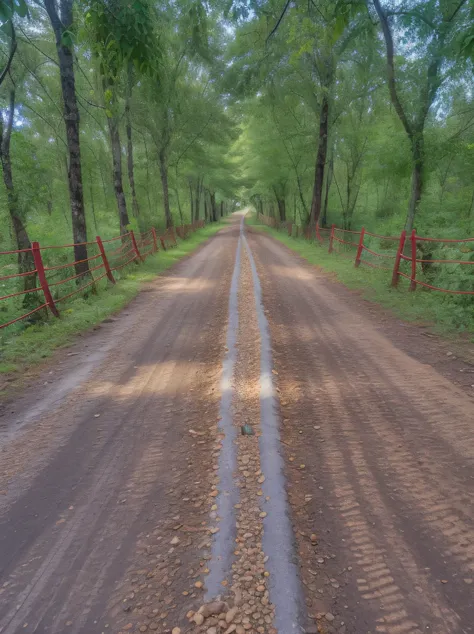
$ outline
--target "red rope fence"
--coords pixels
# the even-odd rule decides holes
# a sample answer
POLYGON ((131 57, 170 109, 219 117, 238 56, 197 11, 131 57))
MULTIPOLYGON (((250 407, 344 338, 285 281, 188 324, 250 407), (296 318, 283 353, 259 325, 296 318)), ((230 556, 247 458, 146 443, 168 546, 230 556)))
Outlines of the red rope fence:
POLYGON ((205 226, 204 220, 195 223, 168 229, 159 236, 155 228, 136 234, 132 231, 103 241, 99 235, 96 240, 77 244, 51 245, 42 246, 37 242, 33 242, 30 249, 13 250, 0 252, 0 312, 21 313, 0 324, 0 330, 18 322, 25 320, 42 311, 42 317, 46 317, 49 310, 56 318, 60 316, 57 304, 86 291, 93 294, 97 293, 97 283, 105 277, 112 284, 116 283, 115 273, 120 271, 130 264, 144 262, 146 258, 162 249, 164 251, 177 245, 176 234, 184 240, 193 232, 205 226), (74 249, 79 246, 83 248, 86 257, 78 260, 74 258, 74 249), (22 297, 21 306, 11 306, 11 300, 22 297), (8 263, 2 264, 2 256, 9 259, 8 263), (8 272, 12 267, 19 268, 18 272, 8 272), (31 270, 24 270, 29 261, 31 270), (13 261, 12 256, 17 256, 18 262, 13 261))
POLYGON ((472 285, 472 289, 444 288, 419 279, 420 267, 423 273, 433 265, 452 265, 456 267, 474 266, 474 249, 458 249, 463 253, 470 253, 473 259, 447 258, 439 258, 423 255, 425 243, 440 250, 474 242, 474 238, 448 239, 419 236, 413 229, 408 242, 405 230, 398 236, 385 236, 367 231, 364 227, 359 231, 342 229, 333 225, 329 228, 322 228, 317 225, 313 230, 308 228, 302 232, 297 226, 291 223, 280 223, 276 219, 258 214, 259 221, 268 226, 288 232, 288 236, 298 237, 302 234, 305 239, 313 240, 321 245, 328 240, 328 252, 354 261, 354 266, 358 267, 363 264, 373 268, 392 272, 392 286, 398 286, 400 278, 408 279, 410 291, 415 291, 417 286, 440 292, 457 295, 474 295, 474 268, 472 279, 467 281, 472 285), (355 256, 349 254, 355 248, 355 256), (407 263, 406 267, 403 271, 403 263, 407 263))

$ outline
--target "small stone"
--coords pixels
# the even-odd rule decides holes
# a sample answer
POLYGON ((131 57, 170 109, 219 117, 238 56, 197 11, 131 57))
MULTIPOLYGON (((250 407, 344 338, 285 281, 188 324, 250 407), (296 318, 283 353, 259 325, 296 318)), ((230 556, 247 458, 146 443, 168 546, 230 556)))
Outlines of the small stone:
POLYGON ((241 625, 237 625, 236 631, 235 629, 236 634, 245 634, 245 628, 241 625))
POLYGON ((469 585, 473 583, 473 580, 468 578, 467 578, 463 580, 465 581, 464 582, 469 585))
POLYGON ((258 585, 256 588, 257 592, 264 592, 265 590, 265 586, 263 585, 258 585))
POLYGON ((194 586, 199 589, 201 589, 203 587, 203 583, 202 581, 199 581, 195 582, 194 586))
POLYGON ((202 625, 202 624, 204 621, 204 617, 202 614, 198 613, 193 616, 193 619, 196 625, 202 625))
POLYGON ((147 625, 142 625, 141 627, 140 625, 139 631, 143 633, 144 632, 146 632, 148 628, 147 625))
POLYGON ((334 621, 335 617, 330 613, 329 612, 325 614, 325 619, 329 622, 330 622, 334 621))
POLYGON ((317 535, 313 533, 312 535, 311 533, 310 539, 313 544, 317 543, 317 535))
POLYGON ((446 580, 441 580, 441 583, 446 584, 449 582, 446 580))
POLYGON ((237 626, 236 624, 232 624, 226 629, 228 630, 225 630, 224 634, 231 634, 236 631, 237 626))
POLYGON ((218 494, 218 490, 216 489, 214 490, 210 493, 211 498, 212 497, 216 497, 218 494))
POLYGON ((188 619, 188 620, 192 619, 192 618, 194 615, 194 611, 191 610, 187 612, 186 616, 188 619))
POLYGON ((229 624, 233 622, 238 611, 238 608, 239 607, 235 606, 232 608, 226 613, 225 618, 226 623, 229 624))
POLYGON ((175 627, 174 629, 173 627, 172 634, 181 634, 181 629, 179 627, 175 627))
POLYGON ((180 543, 180 541, 178 537, 177 536, 173 537, 173 538, 170 543, 172 545, 176 545, 180 543))
POLYGON ((265 481, 265 477, 266 476, 262 475, 258 478, 258 483, 261 484, 265 481))
POLYGON ((217 628, 215 627, 211 627, 207 629, 206 634, 217 634, 217 628))

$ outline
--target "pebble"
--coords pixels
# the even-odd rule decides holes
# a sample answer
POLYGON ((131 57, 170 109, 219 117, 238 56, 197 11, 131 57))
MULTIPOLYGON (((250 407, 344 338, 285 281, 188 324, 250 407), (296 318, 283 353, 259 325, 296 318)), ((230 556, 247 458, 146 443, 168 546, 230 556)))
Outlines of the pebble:
POLYGON ((217 634, 217 628, 215 627, 211 627, 207 629, 207 634, 217 634))
POLYGON ((173 627, 172 634, 181 634, 181 629, 179 627, 175 627, 174 629, 173 627))
POLYGON ((180 543, 180 541, 178 537, 177 536, 173 537, 173 538, 170 543, 172 545, 176 545, 180 543))
POLYGON ((335 617, 330 613, 329 612, 325 614, 325 617, 328 622, 330 622, 334 621, 335 617))
POLYGON ((229 624, 234 620, 237 614, 238 610, 239 609, 235 606, 232 608, 226 613, 225 618, 226 623, 229 624))
POLYGON ((202 625, 202 624, 204 621, 204 617, 202 614, 198 613, 193 616, 193 619, 196 625, 202 625))
POLYGON ((194 585, 196 588, 201 589, 203 587, 203 583, 201 581, 197 581, 194 585))

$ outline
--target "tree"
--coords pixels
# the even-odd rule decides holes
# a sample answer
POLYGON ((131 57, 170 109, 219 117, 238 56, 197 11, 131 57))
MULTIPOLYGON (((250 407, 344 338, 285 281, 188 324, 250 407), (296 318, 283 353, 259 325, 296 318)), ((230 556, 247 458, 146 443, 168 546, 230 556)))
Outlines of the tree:
POLYGON ((71 34, 73 27, 73 0, 59 0, 59 13, 55 0, 44 0, 44 5, 48 14, 54 33, 58 58, 63 105, 63 114, 65 126, 68 151, 68 181, 71 209, 76 275, 84 276, 89 270, 87 258, 87 233, 83 191, 80 138, 80 118, 76 94, 73 43, 71 34))
POLYGON ((455 52, 456 30, 463 21, 463 9, 467 4, 467 0, 450 0, 415 2, 405 2, 393 9, 388 9, 378 0, 373 0, 373 5, 379 18, 386 46, 387 76, 390 98, 410 142, 412 161, 412 177, 411 192, 405 225, 406 231, 411 231, 424 189, 425 147, 425 128, 429 113, 446 76, 442 71, 444 66, 455 52), (418 54, 410 66, 414 76, 411 80, 404 77, 404 90, 402 91, 397 73, 393 29, 391 22, 416 38, 418 45, 418 54))

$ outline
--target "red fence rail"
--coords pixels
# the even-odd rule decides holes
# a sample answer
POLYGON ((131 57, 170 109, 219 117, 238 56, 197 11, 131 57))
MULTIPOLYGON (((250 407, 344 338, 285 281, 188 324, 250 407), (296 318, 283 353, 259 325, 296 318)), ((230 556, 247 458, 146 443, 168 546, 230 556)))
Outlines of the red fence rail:
POLYGON ((98 283, 105 278, 112 284, 116 283, 116 274, 130 264, 143 262, 149 256, 157 252, 177 245, 176 232, 184 238, 205 226, 204 220, 200 220, 192 224, 167 229, 162 235, 158 235, 155 227, 143 233, 130 232, 104 241, 98 235, 95 241, 79 244, 50 245, 43 246, 34 241, 30 249, 6 251, 0 252, 0 312, 10 313, 11 318, 0 324, 0 330, 21 321, 46 317, 49 310, 55 317, 61 316, 57 305, 81 293, 96 293, 98 283), (87 257, 81 260, 74 260, 74 249, 77 245, 86 247, 87 257), (24 270, 26 262, 30 262, 30 270, 24 270), (19 297, 22 303, 16 304, 19 297), (9 272, 13 269, 20 269, 14 272, 9 272))
POLYGON ((457 267, 474 267, 474 247, 462 249, 460 245, 474 243, 474 238, 448 239, 419 236, 414 229, 409 237, 409 250, 408 248, 406 231, 402 231, 399 236, 387 236, 367 231, 364 227, 359 231, 343 229, 334 225, 329 229, 316 226, 315 231, 303 231, 291 223, 279 223, 276 219, 258 214, 259 221, 268 226, 287 231, 289 236, 298 237, 302 234, 305 238, 322 244, 328 239, 328 251, 342 257, 354 260, 354 266, 358 267, 363 264, 373 268, 388 271, 392 274, 391 282, 394 287, 398 286, 400 278, 408 279, 410 291, 415 291, 417 286, 436 291, 458 295, 474 295, 474 268, 472 278, 466 282, 473 288, 461 289, 441 287, 419 278, 420 269, 427 270, 433 265, 445 265, 457 267), (473 259, 430 257, 423 255, 423 243, 438 249, 442 255, 443 248, 458 248, 461 253, 470 253, 473 259), (353 248, 355 255, 349 254, 353 248), (404 262, 407 268, 403 270, 404 262))

